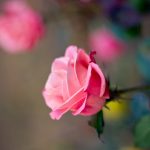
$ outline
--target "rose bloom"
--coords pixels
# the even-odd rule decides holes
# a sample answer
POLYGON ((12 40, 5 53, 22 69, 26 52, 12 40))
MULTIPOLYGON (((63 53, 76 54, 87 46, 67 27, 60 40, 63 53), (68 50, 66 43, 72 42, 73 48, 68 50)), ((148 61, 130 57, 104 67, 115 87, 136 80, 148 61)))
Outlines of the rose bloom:
POLYGON ((113 33, 108 29, 97 29, 97 30, 91 33, 89 37, 89 43, 90 43, 89 45, 92 50, 96 51, 97 55, 97 56, 101 61, 105 62, 109 63, 107 62, 111 62, 113 61, 117 58, 122 54, 123 50, 125 47, 125 45, 121 39, 120 39, 113 33))
POLYGON ((51 72, 46 83, 45 88, 43 92, 43 95, 46 103, 48 107, 50 107, 52 110, 50 114, 51 118, 59 120, 62 116, 64 114, 69 111, 71 111, 73 115, 79 115, 88 116, 93 115, 100 111, 104 105, 107 98, 108 100, 109 96, 109 90, 107 82, 103 73, 97 64, 95 63, 93 55, 87 55, 84 50, 83 50, 79 48, 79 49, 75 46, 71 46, 66 49, 66 52, 64 56, 59 58, 55 59, 53 63, 52 62, 51 72))
POLYGON ((41 37, 42 37, 44 29, 42 21, 39 15, 26 4, 22 1, 7 1, 3 6, 3 14, 1 14, 0 19, 0 46, 6 51, 10 53, 16 53, 25 51, 29 51, 36 43, 41 37))

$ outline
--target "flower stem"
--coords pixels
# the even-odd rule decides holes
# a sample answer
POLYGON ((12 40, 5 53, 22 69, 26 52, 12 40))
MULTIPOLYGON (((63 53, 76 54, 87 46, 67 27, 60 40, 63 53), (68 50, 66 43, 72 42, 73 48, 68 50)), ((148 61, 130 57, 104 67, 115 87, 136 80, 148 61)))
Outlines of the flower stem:
POLYGON ((109 100, 107 101, 110 101, 116 98, 119 98, 122 94, 134 92, 142 91, 146 91, 150 90, 150 85, 144 85, 146 86, 141 86, 128 88, 122 89, 117 89, 111 90, 110 94, 111 92, 110 96, 111 95, 109 100))
POLYGON ((145 91, 150 90, 150 85, 148 85, 144 86, 134 87, 123 89, 121 89, 117 90, 117 93, 122 94, 130 92, 143 91, 145 91))

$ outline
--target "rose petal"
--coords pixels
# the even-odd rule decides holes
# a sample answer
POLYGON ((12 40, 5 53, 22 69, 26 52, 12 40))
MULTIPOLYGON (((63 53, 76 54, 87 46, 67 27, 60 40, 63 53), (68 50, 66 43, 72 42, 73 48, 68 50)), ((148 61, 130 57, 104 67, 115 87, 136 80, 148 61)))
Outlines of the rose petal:
POLYGON ((62 91, 63 99, 66 100, 70 97, 69 92, 67 81, 66 77, 63 81, 62 87, 62 91))
POLYGON ((58 108, 52 111, 50 114, 51 117, 57 119, 55 120, 59 120, 63 114, 70 110, 74 105, 82 99, 86 98, 86 94, 83 90, 83 88, 78 91, 73 95, 64 103, 58 108))
POLYGON ((53 71, 51 72, 63 70, 67 70, 68 63, 69 59, 66 57, 61 57, 56 59, 55 59, 53 63, 52 64, 52 68, 51 66, 52 69, 51 70, 53 71))
MULTIPOLYGON (((58 95, 55 93, 56 94, 52 93, 54 94, 48 93, 45 89, 43 92, 43 96, 45 100, 46 105, 52 109, 55 109, 59 107, 59 105, 60 107, 62 103, 64 103, 63 99, 61 95, 58 95)), ((57 92, 58 94, 58 91, 57 92)))
POLYGON ((65 57, 69 57, 70 59, 74 60, 74 59, 77 55, 78 48, 76 47, 78 46, 72 46, 74 45, 70 46, 66 49, 65 56, 65 57))
POLYGON ((105 78, 101 70, 98 65, 92 62, 92 63, 89 64, 87 75, 85 86, 84 90, 85 88, 85 92, 86 91, 90 94, 98 96, 101 96, 99 97, 103 96, 104 92, 105 92, 106 84, 105 78))
POLYGON ((86 101, 87 97, 81 100, 82 101, 77 102, 76 107, 75 109, 77 110, 73 111, 73 113, 72 114, 76 116, 76 115, 80 114, 85 107, 86 103, 86 101))
POLYGON ((59 109, 61 110, 53 111, 49 114, 52 119, 55 120, 59 120, 62 116, 65 112, 66 114, 66 109, 59 109))
POLYGON ((63 81, 66 77, 67 76, 67 72, 62 70, 58 71, 56 71, 51 73, 49 76, 45 86, 45 89, 49 90, 49 88, 56 88, 60 86, 61 85, 62 86, 63 81))
POLYGON ((70 95, 72 95, 81 88, 79 81, 78 81, 74 67, 74 64, 71 63, 71 60, 68 64, 67 75, 67 80, 69 92, 70 95))
POLYGON ((101 98, 96 96, 89 96, 86 101, 86 105, 82 112, 80 114, 84 116, 94 115, 95 114, 101 110, 105 103, 106 98, 105 100, 105 98, 101 98))
POLYGON ((75 64, 75 69, 77 77, 80 83, 80 85, 83 85, 85 82, 85 78, 87 73, 88 65, 90 61, 90 59, 88 55, 82 50, 79 50, 77 58, 75 64))
POLYGON ((43 91, 43 95, 45 99, 46 104, 52 109, 53 109, 59 106, 64 102, 63 95, 64 91, 63 93, 63 79, 66 78, 66 71, 58 71, 60 72, 56 71, 58 72, 51 73, 47 81, 45 86, 45 90, 43 91))

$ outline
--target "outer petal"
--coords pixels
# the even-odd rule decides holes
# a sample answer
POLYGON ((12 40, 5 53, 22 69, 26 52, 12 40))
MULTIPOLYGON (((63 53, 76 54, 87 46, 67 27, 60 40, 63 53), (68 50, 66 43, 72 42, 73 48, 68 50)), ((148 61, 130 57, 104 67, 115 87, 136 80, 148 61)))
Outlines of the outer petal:
POLYGON ((79 50, 76 60, 75 65, 75 69, 77 77, 81 85, 83 85, 85 82, 85 78, 87 73, 88 67, 90 60, 89 56, 82 50, 79 50))
POLYGON ((52 70, 51 68, 52 72, 57 71, 63 70, 67 70, 68 62, 69 62, 69 58, 65 57, 62 57, 55 59, 53 63, 52 64, 52 70))
POLYGON ((45 86, 45 89, 49 91, 49 88, 56 88, 60 86, 60 84, 61 86, 64 79, 65 79, 67 75, 66 71, 60 70, 61 71, 52 72, 49 76, 45 86))
POLYGON ((81 87, 79 81, 78 81, 76 73, 74 68, 74 64, 71 63, 71 60, 68 64, 67 75, 67 80, 69 92, 70 95, 72 95, 78 91, 81 87))
POLYGON ((62 93, 64 101, 66 101, 70 96, 67 82, 67 81, 66 77, 63 81, 62 88, 62 93))
POLYGON ((52 109, 56 108, 57 107, 58 107, 64 103, 64 101, 65 101, 63 96, 68 94, 67 91, 68 90, 65 90, 66 94, 64 92, 64 88, 66 89, 63 84, 64 84, 64 83, 63 79, 66 78, 66 73, 67 75, 66 71, 62 71, 60 70, 61 71, 53 72, 51 73, 46 83, 45 88, 43 92, 43 95, 45 99, 46 104, 52 109))
POLYGON ((86 101, 87 97, 86 97, 82 99, 78 102, 76 102, 78 103, 74 105, 76 106, 73 106, 74 111, 73 112, 72 114, 76 116, 77 115, 81 113, 85 107, 86 103, 86 101))
POLYGON ((65 55, 65 57, 68 57, 72 60, 74 60, 77 55, 78 50, 77 46, 71 45, 73 46, 69 46, 66 50, 65 55))
POLYGON ((106 81, 104 76, 98 65, 92 62, 92 63, 89 64, 88 73, 87 71, 87 76, 85 84, 85 88, 84 88, 89 94, 97 96, 101 96, 99 97, 103 96, 103 95, 105 91, 106 85, 106 81))
POLYGON ((86 94, 83 90, 83 88, 78 91, 73 95, 63 104, 58 108, 54 110, 50 113, 51 118, 54 119, 59 120, 63 114, 70 110, 74 105, 82 99, 86 98, 86 94))
POLYGON ((46 105, 52 109, 55 109, 62 105, 62 103, 64 103, 63 97, 62 96, 57 94, 58 92, 58 90, 54 92, 54 91, 53 90, 52 88, 51 91, 53 91, 52 93, 47 92, 49 91, 44 90, 43 92, 43 96, 45 100, 46 105))
POLYGON ((96 114, 97 112, 101 110, 105 103, 106 99, 105 98, 101 98, 96 96, 89 96, 87 99, 85 108, 83 110, 80 114, 84 116, 88 116, 96 114))

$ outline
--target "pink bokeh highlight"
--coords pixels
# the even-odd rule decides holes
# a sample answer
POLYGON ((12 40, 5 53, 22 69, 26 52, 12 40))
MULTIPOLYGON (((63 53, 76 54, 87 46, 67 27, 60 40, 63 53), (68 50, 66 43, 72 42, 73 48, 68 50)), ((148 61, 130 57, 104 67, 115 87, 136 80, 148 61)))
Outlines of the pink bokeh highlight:
POLYGON ((113 61, 119 57, 121 55, 125 48, 125 43, 118 37, 109 29, 105 28, 100 28, 90 33, 89 38, 89 45, 92 50, 96 51, 97 55, 97 58, 102 62, 108 63, 113 61))
POLYGON ((29 6, 23 1, 8 1, 3 5, 2 10, 3 8, 3 12, 0 16, 0 45, 6 52, 11 53, 18 53, 22 52, 31 51, 31 50, 43 35, 44 33, 44 25, 42 21, 41 16, 36 12, 29 6))

